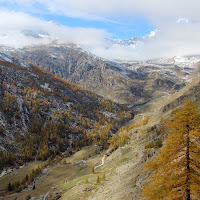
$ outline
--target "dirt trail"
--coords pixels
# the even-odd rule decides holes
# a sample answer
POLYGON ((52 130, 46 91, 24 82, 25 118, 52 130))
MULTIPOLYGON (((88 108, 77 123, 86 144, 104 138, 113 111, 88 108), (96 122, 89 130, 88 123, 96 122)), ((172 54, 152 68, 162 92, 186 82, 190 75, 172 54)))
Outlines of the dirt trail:
POLYGON ((95 168, 94 166, 94 170, 95 170, 99 167, 103 165, 104 165, 105 161, 104 163, 105 159, 105 154, 102 158, 102 163, 101 164, 96 166, 95 168))

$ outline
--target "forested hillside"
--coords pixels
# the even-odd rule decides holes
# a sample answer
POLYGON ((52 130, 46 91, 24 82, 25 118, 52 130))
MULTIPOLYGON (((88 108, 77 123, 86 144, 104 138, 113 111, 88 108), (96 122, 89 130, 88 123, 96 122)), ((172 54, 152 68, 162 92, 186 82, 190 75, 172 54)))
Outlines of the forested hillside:
POLYGON ((102 146, 107 149, 109 139, 121 126, 132 118, 133 114, 124 106, 120 106, 113 102, 107 100, 89 91, 56 76, 32 64, 28 64, 24 66, 17 65, 11 62, 0 61, 0 100, 1 104, 0 111, 0 145, 1 149, 0 168, 2 171, 4 167, 13 165, 23 165, 24 162, 35 160, 53 160, 58 155, 63 157, 68 156, 79 150, 84 146, 94 143, 102 146))

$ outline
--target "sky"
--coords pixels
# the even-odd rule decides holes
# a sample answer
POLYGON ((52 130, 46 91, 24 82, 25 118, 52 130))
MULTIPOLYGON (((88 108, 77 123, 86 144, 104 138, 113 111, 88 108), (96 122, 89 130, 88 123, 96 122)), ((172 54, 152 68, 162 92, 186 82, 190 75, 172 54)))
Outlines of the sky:
POLYGON ((200 4, 200 0, 105 0, 0 0, 0 44, 17 47, 21 47, 29 45, 49 44, 54 40, 61 43, 71 42, 76 44, 101 57, 112 60, 141 60, 163 57, 200 54, 200 14, 199 10, 200 4), (106 38, 121 39, 128 39, 137 36, 142 38, 157 29, 155 36, 144 40, 137 45, 126 46, 112 45, 106 38), (33 37, 34 34, 40 34, 40 37, 33 37), (48 22, 55 19, 53 23, 48 22))
MULTIPOLYGON (((11 11, 15 11, 27 13, 31 14, 31 15, 47 21, 55 20, 59 24, 71 27, 79 27, 90 28, 105 29, 107 32, 112 33, 112 38, 128 39, 135 36, 142 36, 147 34, 155 28, 148 24, 147 20, 141 16, 134 16, 134 18, 130 18, 129 16, 120 16, 122 17, 115 16, 105 17, 100 14, 94 15, 96 14, 90 14, 90 10, 85 13, 79 14, 78 7, 76 13, 72 13, 74 8, 69 9, 65 9, 54 6, 58 3, 59 4, 65 6, 63 7, 68 7, 68 3, 65 3, 65 1, 54 1, 55 3, 48 3, 49 1, 32 1, 36 3, 33 3, 30 1, 13 0, 11 1, 2 1, 1 7, 11 11), (56 9, 53 11, 52 9, 56 9)), ((80 1, 77 1, 77 5, 80 1)))

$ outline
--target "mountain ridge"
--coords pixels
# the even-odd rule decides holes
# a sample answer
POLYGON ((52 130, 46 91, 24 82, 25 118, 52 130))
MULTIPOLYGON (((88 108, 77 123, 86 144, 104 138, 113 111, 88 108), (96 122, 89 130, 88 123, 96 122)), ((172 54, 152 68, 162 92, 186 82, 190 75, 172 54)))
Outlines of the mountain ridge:
POLYGON ((46 45, 34 47, 28 47, 20 49, 15 49, 2 47, 2 51, 26 61, 32 62, 57 75, 94 92, 100 95, 119 103, 128 104, 139 104, 147 102, 156 95, 155 88, 158 84, 158 91, 164 91, 171 92, 171 84, 174 85, 174 89, 178 90, 184 86, 191 75, 195 67, 195 63, 198 62, 199 57, 190 58, 184 59, 189 62, 187 63, 175 61, 174 58, 166 60, 167 59, 156 60, 144 62, 114 62, 100 58, 72 44, 65 44, 61 45, 56 44, 52 45, 46 45), (163 86, 159 83, 164 82, 163 86))
MULTIPOLYGON (((143 63, 139 62, 131 62, 118 63, 102 60, 91 55, 81 49, 76 49, 74 54, 73 47, 64 48, 59 53, 59 46, 43 48, 38 52, 28 48, 24 55, 18 56, 19 52, 11 50, 0 54, 0 99, 2 107, 0 109, 0 145, 3 151, 14 152, 21 161, 15 164, 21 168, 25 162, 31 162, 21 170, 15 169, 10 175, 5 173, 1 178, 0 189, 0 195, 8 194, 5 188, 9 184, 8 180, 12 182, 10 189, 13 196, 4 197, 9 200, 14 197, 25 198, 26 194, 32 195, 37 199, 47 198, 54 200, 58 197, 62 199, 79 199, 80 194, 86 199, 96 200, 103 199, 111 199, 115 200, 126 199, 144 199, 141 195, 142 185, 147 176, 143 165, 156 154, 163 142, 161 124, 160 119, 168 117, 172 109, 180 105, 185 96, 199 103, 199 63, 193 60, 183 65, 182 58, 177 61, 171 58, 166 61, 162 59, 143 63), (87 82, 87 76, 84 75, 84 67, 93 75, 98 78, 99 82, 95 82, 95 77, 92 82, 94 89, 103 79, 108 86, 110 81, 116 81, 116 85, 121 84, 120 95, 127 97, 128 92, 124 94, 121 90, 127 83, 127 88, 132 89, 132 94, 143 99, 143 101, 135 101, 134 104, 129 104, 128 108, 108 100, 88 90, 69 82, 58 76, 62 71, 63 64, 56 69, 56 65, 62 56, 63 50, 68 49, 67 53, 71 56, 69 60, 74 66, 67 72, 73 81, 83 76, 87 82), (37 59, 45 59, 44 63, 48 66, 55 62, 51 69, 56 71, 54 75, 44 67, 31 63, 32 54, 36 52, 37 59), (48 158, 48 164, 44 167, 44 172, 34 179, 31 170, 36 170, 33 166, 40 166, 33 159, 40 160, 43 164, 48 158), (96 184, 97 175, 102 176, 106 173, 106 179, 102 184, 96 184), (90 168, 99 166, 94 174, 89 174, 90 168), (100 153, 105 159, 104 165, 100 165, 101 160, 100 153), (25 171, 30 167, 27 181, 25 171), (21 177, 16 178, 15 173, 21 173, 21 177), (93 61, 89 64, 90 57, 93 61), (50 56, 51 51, 55 54, 50 56), (22 193, 15 193, 22 190, 22 193), (50 52, 47 48, 52 48, 50 52), (74 70, 78 74, 73 74, 74 70), (85 183, 87 178, 89 183, 85 183), (30 60, 26 58, 30 56, 30 60)), ((2 154, 7 164, 2 166, 10 167, 10 162, 16 159, 12 154, 2 154)), ((108 97, 105 92, 104 97, 108 97)))

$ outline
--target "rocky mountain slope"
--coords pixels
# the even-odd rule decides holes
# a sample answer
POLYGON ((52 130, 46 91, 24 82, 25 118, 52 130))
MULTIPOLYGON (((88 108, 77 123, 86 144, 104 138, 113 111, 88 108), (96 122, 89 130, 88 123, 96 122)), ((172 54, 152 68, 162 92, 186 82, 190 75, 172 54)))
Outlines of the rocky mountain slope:
MULTIPOLYGON (((60 163, 50 168, 47 173, 36 181, 36 189, 33 191, 31 187, 28 191, 14 195, 16 196, 7 197, 8 200, 15 198, 23 199, 28 195, 30 195, 36 199, 45 199, 54 200, 58 198, 62 200, 76 200, 80 199, 97 200, 101 199, 106 200, 118 200, 122 199, 129 200, 143 199, 141 192, 143 184, 147 177, 144 165, 157 154, 163 140, 162 129, 160 129, 160 119, 168 117, 171 110, 170 106, 167 111, 163 109, 168 105, 171 105, 174 101, 187 96, 192 97, 192 99, 199 103, 199 99, 194 100, 196 92, 192 92, 192 88, 196 88, 199 84, 199 76, 187 86, 187 87, 173 94, 166 94, 165 96, 155 99, 148 104, 148 109, 144 112, 139 114, 125 127, 118 132, 118 139, 120 135, 127 134, 128 138, 125 145, 120 146, 114 151, 104 151, 101 158, 99 155, 98 146, 92 146, 84 148, 72 156, 73 157, 63 159, 60 163), (90 172, 92 166, 95 166, 95 173, 90 172), (99 175, 101 183, 97 185, 97 179, 99 175), (46 183, 52 182, 50 187, 46 183), (43 190, 39 189, 43 184, 43 190), (103 179, 103 174, 105 174, 105 179, 103 179), (98 152, 97 155, 93 152, 98 152)), ((180 102, 176 105, 176 106, 180 106, 180 102)), ((23 173, 20 170, 19 173, 23 173)), ((12 173, 10 176, 13 177, 12 173)))
MULTIPOLYGON (((74 200, 82 199, 97 200, 144 199, 141 195, 142 185, 147 176, 143 165, 157 153, 164 140, 160 126, 160 118, 167 118, 172 109, 180 105, 184 98, 189 97, 199 104, 200 98, 199 89, 200 85, 198 56, 175 57, 166 59, 160 59, 143 62, 124 62, 116 63, 101 59, 73 45, 55 45, 17 49, 2 48, 6 54, 0 53, 0 99, 1 103, 0 112, 0 144, 3 151, 14 152, 22 161, 32 161, 36 159, 46 165, 44 161, 49 158, 48 167, 44 168, 41 174, 31 181, 29 173, 25 181, 25 176, 42 163, 32 162, 23 169, 18 169, 13 172, 2 177, 0 183, 0 195, 5 193, 5 185, 9 185, 10 180, 13 194, 7 196, 4 198, 10 200, 17 199, 25 199, 30 196, 36 199, 45 199, 54 200, 60 198, 74 200), (134 116, 127 107, 119 105, 65 80, 56 75, 57 74, 107 97, 123 103, 130 103, 129 107, 133 107, 137 114, 132 121, 128 121, 134 116), (96 168, 94 173, 90 173, 92 167, 96 168), (98 175, 101 180, 101 184, 97 183, 98 175), (30 61, 41 66, 31 64, 30 61), (103 179, 103 174, 107 177, 103 179)), ((10 166, 10 162, 17 159, 11 154, 7 154, 7 158, 4 154, 6 160, 2 167, 10 166)))
POLYGON ((21 49, 16 49, 5 47, 1 47, 1 50, 16 57, 33 63, 57 75, 83 87, 93 91, 96 93, 119 103, 135 105, 146 103, 152 99, 163 95, 164 92, 171 93, 185 86, 186 82, 191 76, 194 70, 196 63, 200 60, 199 57, 183 58, 183 60, 177 57, 168 59, 153 60, 145 62, 123 62, 117 63, 102 59, 72 44, 50 44, 52 45, 30 47, 26 47, 21 49))
POLYGON ((130 88, 137 80, 137 85, 144 81, 143 75, 138 76, 138 74, 122 66, 112 62, 101 59, 74 45, 48 45, 46 46, 40 46, 28 48, 18 49, 9 49, 8 53, 16 57, 32 62, 41 67, 59 76, 93 91, 100 95, 110 98, 121 103, 125 103, 128 101, 133 101, 138 100, 139 96, 132 94, 130 88), (127 94, 125 99, 124 94, 127 94))
POLYGON ((0 54, 0 101, 1 105, 0 110, 0 153, 5 152, 11 152, 3 154, 0 160, 0 166, 1 170, 8 165, 12 165, 22 159, 21 164, 26 161, 30 161, 35 159, 40 160, 54 159, 58 155, 68 152, 69 155, 86 145, 91 144, 95 139, 96 143, 102 144, 106 147, 107 142, 102 142, 109 139, 114 132, 119 129, 121 125, 132 118, 132 115, 127 108, 105 99, 89 91, 67 81, 35 65, 18 60, 5 54, 0 54), (11 155, 11 163, 8 158, 11 155), (92 135, 93 131, 97 134, 92 135))

